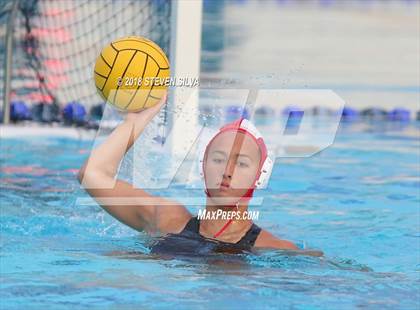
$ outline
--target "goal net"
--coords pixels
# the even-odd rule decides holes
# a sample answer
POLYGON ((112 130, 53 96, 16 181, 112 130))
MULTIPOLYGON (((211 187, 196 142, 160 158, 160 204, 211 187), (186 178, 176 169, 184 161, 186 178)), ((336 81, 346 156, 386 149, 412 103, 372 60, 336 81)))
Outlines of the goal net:
MULTIPOLYGON (((46 104, 55 104, 61 107, 70 102, 77 102, 87 108, 102 102, 93 83, 93 69, 96 58, 103 47, 119 37, 134 35, 147 37, 157 43, 169 57, 170 49, 170 26, 171 0, 120 0, 116 1, 86 0, 25 0, 18 3, 13 29, 13 58, 11 79, 10 96, 11 101, 22 101, 29 105, 41 103, 46 104)), ((7 30, 7 19, 14 0, 5 1, 0 15, 1 22, 0 27, 0 48, 4 51, 5 38, 7 30)), ((5 53, 2 51, 0 61, 4 62, 5 53)), ((0 80, 3 81, 4 70, 0 71, 0 80)), ((4 88, 0 86, 0 91, 4 93, 4 88)))

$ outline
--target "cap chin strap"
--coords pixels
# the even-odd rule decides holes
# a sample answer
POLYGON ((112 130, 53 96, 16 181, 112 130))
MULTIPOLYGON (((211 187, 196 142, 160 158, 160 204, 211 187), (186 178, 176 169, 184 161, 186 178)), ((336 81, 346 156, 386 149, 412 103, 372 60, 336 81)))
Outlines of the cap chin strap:
MULTIPOLYGON (((242 201, 248 201, 252 198, 255 187, 255 184, 254 187, 247 190, 247 192, 233 205, 227 206, 230 207, 236 207, 236 211, 239 211, 239 203, 242 201)), ((215 233, 213 237, 216 238, 222 234, 228 227, 233 221, 233 219, 229 219, 223 227, 216 233, 215 233)), ((205 189, 205 194, 206 192, 207 197, 211 198, 211 196, 207 189, 205 189)))
MULTIPOLYGON (((233 221, 233 219, 229 219, 227 223, 225 223, 225 225, 216 233, 215 233, 213 237, 216 238, 222 234, 233 221)), ((239 208, 238 207, 239 203, 238 201, 236 204, 236 209, 238 212, 239 208)))

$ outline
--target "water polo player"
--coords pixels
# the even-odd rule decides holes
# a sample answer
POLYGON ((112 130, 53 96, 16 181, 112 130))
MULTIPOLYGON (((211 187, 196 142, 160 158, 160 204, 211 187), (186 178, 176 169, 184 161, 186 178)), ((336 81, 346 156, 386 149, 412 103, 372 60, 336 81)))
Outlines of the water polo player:
POLYGON ((248 204, 255 190, 268 176, 272 162, 268 156, 264 140, 253 125, 245 119, 240 119, 221 128, 219 132, 211 139, 206 148, 202 162, 202 174, 206 187, 206 212, 212 213, 220 209, 227 212, 236 212, 236 216, 228 220, 224 218, 200 219, 192 216, 186 207, 175 201, 152 195, 122 180, 115 180, 119 165, 125 154, 166 101, 166 96, 159 104, 137 113, 128 113, 122 123, 118 125, 102 144, 95 148, 79 172, 79 180, 93 198, 109 213, 123 223, 137 230, 152 233, 159 231, 165 235, 152 249, 152 253, 169 248, 180 249, 179 244, 175 244, 178 237, 184 237, 195 242, 182 245, 192 248, 183 250, 198 251, 203 247, 211 251, 251 250, 253 248, 263 248, 297 250, 296 245, 289 241, 283 240, 260 228, 249 219, 241 216, 248 210, 248 204), (123 199, 125 204, 111 203, 119 198, 123 199), (127 146, 126 136, 131 137, 127 146))

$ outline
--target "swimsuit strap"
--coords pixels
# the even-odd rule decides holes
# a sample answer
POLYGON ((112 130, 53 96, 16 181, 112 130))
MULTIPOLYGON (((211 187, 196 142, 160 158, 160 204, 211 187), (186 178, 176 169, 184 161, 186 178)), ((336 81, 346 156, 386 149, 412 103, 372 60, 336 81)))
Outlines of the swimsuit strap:
POLYGON ((240 245, 249 246, 254 246, 256 240, 258 236, 262 229, 254 223, 253 223, 249 230, 246 233, 236 244, 240 245))
POLYGON ((197 233, 199 233, 199 222, 198 217, 191 217, 190 219, 183 230, 184 231, 189 231, 197 233))
MULTIPOLYGON (((254 223, 253 223, 249 230, 246 233, 236 244, 238 245, 247 246, 253 246, 258 236, 261 231, 261 228, 254 223)), ((200 224, 197 216, 190 218, 183 231, 189 231, 197 233, 199 233, 199 228, 200 224)))

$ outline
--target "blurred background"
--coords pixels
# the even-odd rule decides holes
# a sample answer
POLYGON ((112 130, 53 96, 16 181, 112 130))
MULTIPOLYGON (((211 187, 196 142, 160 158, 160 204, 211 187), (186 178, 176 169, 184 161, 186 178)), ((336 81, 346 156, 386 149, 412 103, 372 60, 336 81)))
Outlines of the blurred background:
MULTIPOLYGON (((198 58, 200 65, 199 74, 202 86, 214 84, 247 87, 294 89, 332 89, 347 102, 347 108, 343 113, 373 115, 384 118, 414 120, 419 117, 420 47, 420 2, 415 0, 221 0, 215 1, 205 0, 202 4, 202 12, 191 11, 191 15, 202 14, 201 23, 194 26, 201 29, 201 44, 195 44, 200 53, 192 53, 187 48, 182 51, 183 58, 198 58)), ((130 35, 143 35, 157 42, 171 58, 174 67, 173 54, 174 2, 163 0, 125 1, 62 1, 30 0, 24 1, 2 0, 0 10, 0 92, 3 121, 6 101, 10 102, 11 121, 34 120, 46 123, 61 122, 88 127, 98 119, 103 108, 103 103, 93 87, 92 70, 96 58, 101 48, 115 38, 130 35)))
POLYGON ((398 106, 405 107, 413 112, 419 108, 420 56, 419 44, 420 14, 419 1, 405 0, 398 1, 356 0, 334 0, 298 1, 276 0, 278 1, 204 1, 204 9, 201 71, 203 77, 249 79, 253 77, 260 78, 266 84, 275 84, 283 88, 320 88, 333 89, 345 100, 348 105, 355 108, 374 107, 383 108, 388 110, 398 106))

